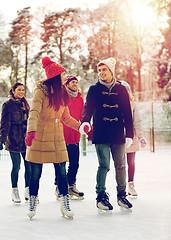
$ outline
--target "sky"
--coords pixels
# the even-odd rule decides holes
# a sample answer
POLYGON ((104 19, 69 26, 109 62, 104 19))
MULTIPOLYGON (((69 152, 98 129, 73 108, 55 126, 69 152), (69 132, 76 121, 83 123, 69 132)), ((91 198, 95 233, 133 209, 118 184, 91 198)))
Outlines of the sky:
POLYGON ((24 8, 30 6, 33 11, 37 9, 39 6, 43 5, 47 6, 51 4, 54 5, 59 6, 59 10, 63 10, 63 9, 72 7, 72 8, 76 7, 87 8, 94 8, 98 7, 99 3, 106 3, 109 1, 107 0, 64 0, 60 1, 44 0, 17 0, 13 1, 9 0, 4 0, 2 5, 1 6, 0 12, 3 13, 4 17, 10 19, 12 19, 16 17, 17 15, 17 10, 20 10, 24 8))
POLYGON ((4 0, 2 5, 1 3, 0 14, 0 21, 4 22, 4 24, 1 24, 0 33, 0 38, 5 39, 8 35, 9 30, 10 31, 11 27, 11 23, 16 17, 17 19, 17 11, 22 9, 26 7, 31 7, 30 12, 32 14, 35 16, 38 13, 35 13, 38 8, 42 6, 46 6, 47 8, 46 9, 48 13, 52 8, 52 11, 61 11, 68 8, 79 8, 85 9, 90 8, 88 9, 93 9, 98 7, 100 3, 104 3, 102 4, 108 3, 108 0, 64 0, 60 1, 60 0, 56 1, 52 0, 17 0, 13 1, 9 0, 4 0))

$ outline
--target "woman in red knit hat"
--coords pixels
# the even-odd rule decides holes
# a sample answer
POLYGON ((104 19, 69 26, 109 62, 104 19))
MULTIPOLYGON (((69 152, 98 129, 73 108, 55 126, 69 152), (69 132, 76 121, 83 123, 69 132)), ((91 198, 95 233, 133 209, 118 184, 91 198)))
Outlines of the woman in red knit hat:
POLYGON ((46 80, 38 82, 37 86, 35 90, 30 110, 27 129, 27 135, 25 141, 27 146, 26 156, 26 160, 31 163, 31 171, 32 169, 30 184, 30 202, 28 215, 31 219, 35 214, 39 185, 39 181, 42 173, 43 163, 53 163, 55 167, 55 170, 58 174, 58 184, 61 197, 61 209, 62 215, 73 219, 73 213, 70 208, 69 203, 68 187, 65 164, 68 160, 68 156, 63 131, 63 123, 79 132, 80 123, 70 116, 69 111, 67 106, 69 102, 69 96, 65 87, 63 84, 66 78, 65 75, 66 69, 59 64, 52 61, 49 57, 44 57, 42 60, 43 67, 45 71, 47 78, 46 80))

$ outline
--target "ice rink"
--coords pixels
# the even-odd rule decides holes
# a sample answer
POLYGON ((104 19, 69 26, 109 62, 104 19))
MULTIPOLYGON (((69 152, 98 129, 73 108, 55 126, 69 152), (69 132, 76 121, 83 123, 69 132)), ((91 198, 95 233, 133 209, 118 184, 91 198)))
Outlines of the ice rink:
POLYGON ((9 157, 0 160, 0 185, 1 189, 0 200, 0 240, 59 240, 116 240, 171 240, 171 151, 151 153, 146 151, 136 153, 136 165, 135 184, 138 195, 137 199, 128 198, 134 205, 132 213, 122 212, 116 202, 116 184, 113 163, 111 160, 111 169, 107 177, 107 191, 110 195, 110 200, 114 208, 112 215, 107 216, 98 214, 95 203, 96 196, 95 191, 97 164, 97 158, 95 154, 89 156, 81 157, 80 162, 80 167, 77 179, 77 186, 79 190, 84 191, 85 195, 85 199, 81 201, 75 200, 71 200, 70 205, 75 214, 73 220, 69 220, 61 217, 60 208, 60 204, 56 199, 55 195, 54 176, 54 169, 52 164, 46 164, 43 168, 43 173, 40 184, 39 197, 40 203, 37 207, 37 213, 31 222, 27 216, 28 204, 24 202, 24 166, 22 162, 19 179, 19 188, 20 196, 22 200, 21 204, 17 205, 13 204, 11 200, 11 184, 10 180, 11 162, 9 157))

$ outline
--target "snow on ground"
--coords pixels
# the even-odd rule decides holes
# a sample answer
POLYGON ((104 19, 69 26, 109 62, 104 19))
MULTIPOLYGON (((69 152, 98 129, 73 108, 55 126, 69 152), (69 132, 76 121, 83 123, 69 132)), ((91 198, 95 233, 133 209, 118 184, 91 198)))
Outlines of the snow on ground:
POLYGON ((11 185, 10 180, 11 162, 9 157, 0 160, 0 184, 1 188, 0 201, 0 240, 28 240, 32 239, 51 240, 97 240, 126 240, 171 240, 171 152, 160 152, 154 153, 143 151, 137 153, 136 160, 136 172, 135 179, 136 189, 138 193, 138 199, 133 199, 129 198, 134 205, 132 213, 121 212, 116 200, 116 184, 114 174, 113 160, 111 163, 111 168, 107 178, 107 190, 110 194, 110 200, 114 207, 113 214, 108 216, 100 215, 97 212, 95 201, 96 196, 95 191, 95 182, 97 167, 97 158, 95 154, 80 158, 80 166, 77 183, 77 187, 85 192, 85 198, 83 201, 71 200, 71 207, 75 214, 74 219, 70 220, 61 217, 60 208, 60 204, 56 199, 54 193, 55 189, 54 184, 54 170, 52 164, 44 164, 43 173, 40 184, 39 196, 40 202, 37 208, 37 213, 31 222, 27 217, 28 203, 24 203, 24 165, 21 166, 19 181, 19 190, 22 203, 18 205, 13 204, 11 200, 11 185))

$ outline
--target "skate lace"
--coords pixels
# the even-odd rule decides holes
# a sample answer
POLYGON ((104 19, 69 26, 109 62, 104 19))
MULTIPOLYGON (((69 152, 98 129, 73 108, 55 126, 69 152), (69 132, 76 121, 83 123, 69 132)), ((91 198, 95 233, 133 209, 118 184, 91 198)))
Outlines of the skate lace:
POLYGON ((105 192, 105 193, 102 199, 108 201, 109 201, 109 195, 110 197, 109 193, 105 192))
POLYGON ((63 198, 63 204, 67 210, 67 211, 71 211, 69 204, 69 195, 67 194, 68 195, 64 195, 63 198))
POLYGON ((129 204, 129 202, 126 198, 126 196, 123 196, 120 198, 123 203, 128 204, 129 204))
POLYGON ((38 197, 35 196, 31 196, 30 199, 30 211, 34 211, 36 207, 37 202, 36 198, 38 197))

